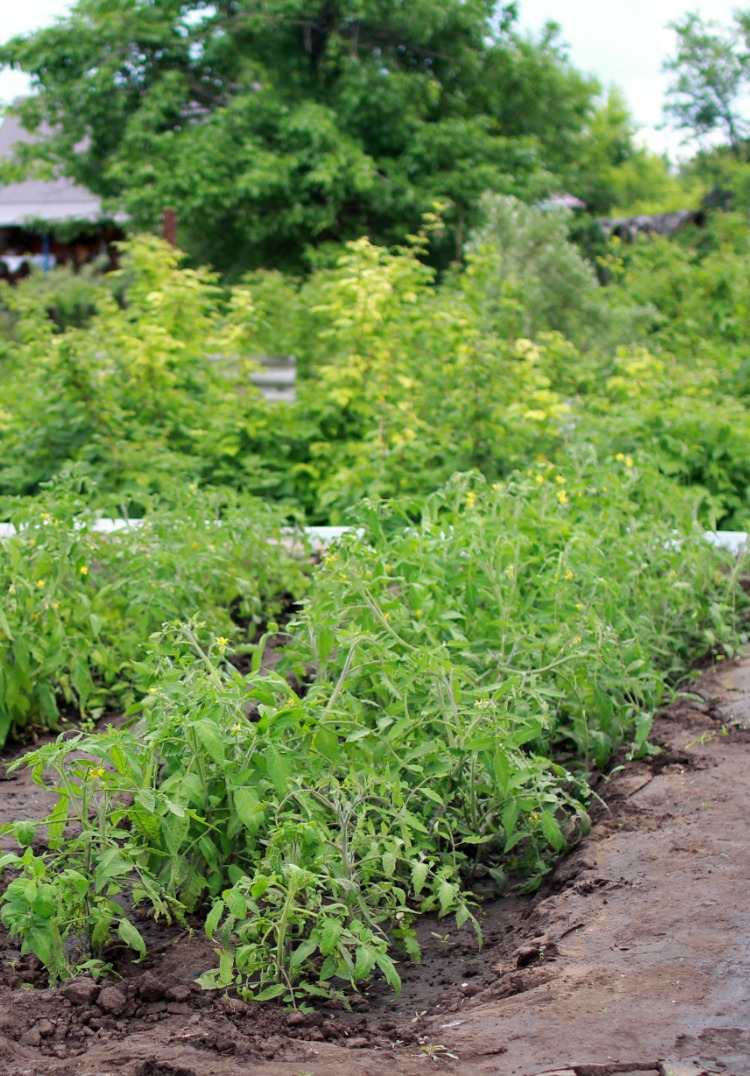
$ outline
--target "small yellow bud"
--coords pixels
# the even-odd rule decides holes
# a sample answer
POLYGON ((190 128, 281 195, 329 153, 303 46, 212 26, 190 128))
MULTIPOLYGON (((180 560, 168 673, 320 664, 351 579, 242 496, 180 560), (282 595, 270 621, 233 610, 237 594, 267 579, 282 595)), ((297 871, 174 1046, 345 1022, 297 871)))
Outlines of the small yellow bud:
POLYGON ((561 506, 562 505, 566 505, 568 498, 567 493, 564 489, 560 489, 557 493, 557 498, 561 506))
POLYGON ((46 580, 42 579, 39 579, 36 584, 37 588, 43 589, 46 585, 46 580))
POLYGON ((89 570, 87 566, 86 565, 82 565, 79 569, 79 573, 83 576, 89 575, 88 574, 89 570))
POLYGON ((216 645, 222 650, 226 648, 229 642, 227 638, 222 636, 216 637, 216 645))

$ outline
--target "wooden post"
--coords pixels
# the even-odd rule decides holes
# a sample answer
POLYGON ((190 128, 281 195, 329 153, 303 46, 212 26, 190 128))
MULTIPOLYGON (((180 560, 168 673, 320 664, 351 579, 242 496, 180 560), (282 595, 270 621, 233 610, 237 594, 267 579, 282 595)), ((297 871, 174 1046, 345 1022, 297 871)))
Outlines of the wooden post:
POLYGON ((163 236, 164 240, 174 247, 177 247, 177 216, 175 211, 170 208, 164 208, 162 215, 163 236))

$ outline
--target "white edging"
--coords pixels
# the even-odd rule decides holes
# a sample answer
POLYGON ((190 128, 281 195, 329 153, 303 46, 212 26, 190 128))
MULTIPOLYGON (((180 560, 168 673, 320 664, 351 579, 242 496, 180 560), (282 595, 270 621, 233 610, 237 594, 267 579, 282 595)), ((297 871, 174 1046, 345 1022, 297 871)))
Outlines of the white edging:
MULTIPOLYGON (((365 533, 362 529, 343 526, 308 526, 300 528, 287 527, 282 529, 283 535, 292 537, 299 534, 303 534, 315 543, 328 544, 337 540, 347 533, 354 532, 360 537, 365 533)), ((94 533, 107 535, 130 530, 136 530, 143 526, 143 519, 130 520, 120 519, 99 518, 92 523, 89 528, 94 533)), ((0 539, 12 537, 17 534, 17 528, 11 523, 0 523, 0 539)), ((75 525, 76 529, 81 529, 83 525, 77 522, 75 525)))
MULTIPOLYGON (((315 544, 322 546, 327 545, 338 540, 347 533, 354 533, 361 538, 364 534, 364 529, 345 526, 307 526, 302 528, 282 528, 282 534, 291 537, 301 533, 315 544)), ((706 531, 703 536, 704 540, 712 546, 726 550, 737 556, 745 551, 748 543, 748 532, 736 531, 706 531)), ((144 524, 142 519, 129 520, 118 518, 100 518, 91 523, 90 530, 95 533, 106 535, 139 528, 144 524)), ((13 524, 0 523, 0 539, 14 536, 18 532, 13 524)))

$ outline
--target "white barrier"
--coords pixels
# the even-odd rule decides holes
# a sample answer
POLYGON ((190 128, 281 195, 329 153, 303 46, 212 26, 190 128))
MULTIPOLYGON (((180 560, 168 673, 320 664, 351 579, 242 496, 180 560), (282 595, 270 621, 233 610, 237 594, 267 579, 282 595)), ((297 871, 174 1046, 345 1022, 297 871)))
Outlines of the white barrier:
MULTIPOLYGON (((345 526, 307 526, 302 528, 283 528, 282 532, 285 536, 292 537, 301 533, 311 541, 314 546, 325 546, 341 538, 344 534, 353 532, 363 538, 364 529, 345 526)), ((703 536, 704 540, 712 546, 724 549, 738 556, 745 551, 748 543, 748 532, 734 531, 706 531, 703 536)), ((126 530, 137 529, 143 525, 143 520, 137 519, 133 520, 100 518, 93 522, 90 528, 92 532, 100 534, 113 534, 126 530)), ((0 523, 0 539, 14 536, 17 532, 14 524, 0 523)))
MULTIPOLYGON (((327 545, 336 540, 346 533, 355 532, 360 538, 364 533, 363 529, 343 526, 307 526, 300 528, 282 528, 282 533, 286 536, 293 537, 301 533, 315 544, 327 545)), ((129 530, 138 530, 145 522, 141 519, 128 520, 120 519, 99 518, 92 523, 89 529, 94 533, 107 535, 129 530)), ((17 528, 11 523, 0 523, 0 539, 16 536, 17 528)), ((81 529, 84 524, 76 523, 76 529, 81 529)))

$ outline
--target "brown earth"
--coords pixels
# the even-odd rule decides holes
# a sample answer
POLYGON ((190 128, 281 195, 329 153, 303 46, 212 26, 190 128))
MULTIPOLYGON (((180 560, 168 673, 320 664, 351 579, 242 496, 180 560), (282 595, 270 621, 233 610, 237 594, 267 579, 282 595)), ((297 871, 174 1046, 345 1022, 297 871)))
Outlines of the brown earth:
MULTIPOLYGON (((201 992, 192 980, 216 961, 199 931, 191 936, 151 935, 153 947, 145 964, 119 965, 122 981, 101 985, 79 978, 56 990, 39 988, 39 969, 0 933, 0 1074, 103 1076, 225 1076, 249 1072, 264 1076, 408 1076, 433 1070, 500 1076, 646 1074, 749 1076, 750 1061, 750 658, 705 676, 657 721, 653 738, 664 747, 660 755, 624 766, 596 785, 601 801, 591 833, 561 863, 545 888, 533 897, 513 897, 484 906, 485 948, 479 953, 471 936, 442 921, 423 925, 424 962, 402 968, 405 989, 398 1000, 377 984, 354 1012, 324 1010, 305 1015, 201 992)), ((0 822, 43 811, 44 792, 19 773, 0 785, 0 822)))

